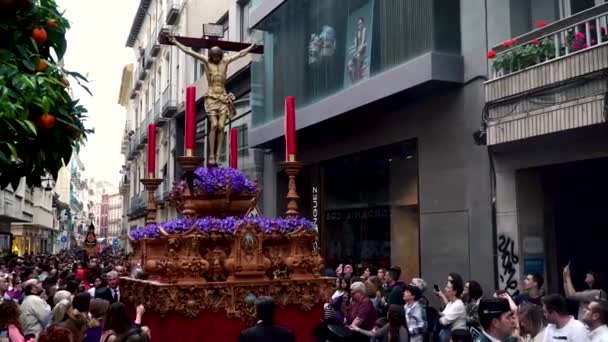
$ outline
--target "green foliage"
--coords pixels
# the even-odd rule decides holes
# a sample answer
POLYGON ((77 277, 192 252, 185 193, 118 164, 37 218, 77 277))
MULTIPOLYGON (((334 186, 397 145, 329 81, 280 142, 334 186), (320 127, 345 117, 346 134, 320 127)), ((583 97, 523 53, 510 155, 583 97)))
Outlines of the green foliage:
MULTIPOLYGON (((585 33, 587 28, 584 24, 578 25, 578 31, 573 27, 564 32, 564 38, 560 37, 558 41, 560 45, 556 49, 555 40, 553 35, 539 39, 535 39, 524 44, 518 45, 498 54, 493 51, 488 52, 488 58, 493 60, 492 65, 495 71, 499 74, 506 75, 555 58, 557 50, 560 57, 573 52, 586 49, 598 44, 600 41, 604 43, 608 41, 608 34, 605 27, 600 27, 600 34, 601 40, 598 40, 598 34, 593 22, 589 24, 590 37, 589 41, 592 45, 588 45, 585 33)), ((503 46, 508 48, 518 42, 514 39, 503 42, 503 46)))
POLYGON ((69 23, 58 10, 55 0, 0 0, 0 50, 0 188, 5 188, 10 184, 15 189, 24 176, 29 186, 40 186, 41 178, 49 174, 56 178, 59 170, 63 165, 68 163, 74 150, 78 150, 92 130, 85 128, 84 124, 86 109, 71 97, 68 78, 74 80, 86 90, 87 79, 78 73, 65 70, 61 64, 67 45, 65 36, 69 23))

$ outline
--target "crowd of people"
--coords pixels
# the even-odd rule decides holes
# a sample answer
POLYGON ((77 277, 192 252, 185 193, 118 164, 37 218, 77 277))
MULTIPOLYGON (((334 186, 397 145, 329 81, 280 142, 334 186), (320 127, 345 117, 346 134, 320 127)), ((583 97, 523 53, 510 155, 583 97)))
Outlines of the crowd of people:
POLYGON ((129 275, 130 264, 124 253, 113 253, 109 248, 102 253, 91 256, 84 250, 63 251, 54 255, 8 255, 0 258, 0 342, 129 342, 150 340, 150 330, 140 323, 146 309, 142 306, 137 307, 135 322, 130 319, 125 305, 121 303, 119 277, 129 275))
MULTIPOLYGON (((608 342, 608 296, 599 275, 589 271, 585 276, 586 289, 577 291, 573 284, 569 265, 563 269, 563 296, 558 294, 545 294, 543 276, 535 273, 526 275, 522 283, 521 293, 513 297, 509 292, 502 290, 485 293, 479 282, 472 280, 465 281, 458 273, 449 273, 443 290, 436 284, 430 288, 423 278, 401 281, 401 268, 395 266, 385 269, 360 268, 356 270, 350 265, 341 265, 335 270, 336 288, 329 302, 325 304, 323 320, 313 333, 318 341, 421 342, 608 342), (578 302, 577 315, 569 315, 569 301, 578 302)), ((52 255, 10 255, 0 258, 0 342, 121 342, 150 341, 151 331, 141 324, 145 309, 142 305, 136 308, 135 321, 131 320, 126 306, 121 303, 119 277, 131 275, 130 263, 123 253, 106 252, 92 256, 80 249, 52 255)), ((295 341, 294 334, 273 324, 274 304, 272 298, 260 297, 256 304, 258 319, 257 325, 240 333, 239 341, 295 341)))
POLYGON ((425 280, 417 277, 406 282, 401 280, 401 269, 395 266, 388 269, 359 268, 358 272, 350 265, 340 265, 334 273, 337 277, 336 288, 330 302, 325 304, 323 321, 313 333, 318 341, 425 342, 500 342, 608 342, 608 297, 598 274, 589 271, 585 276, 586 289, 578 291, 574 288, 568 264, 563 271, 563 289, 566 296, 544 293, 542 274, 527 274, 523 282, 521 293, 513 297, 505 289, 485 294, 479 282, 472 280, 465 281, 458 273, 449 273, 444 289, 435 284, 430 290, 425 280), (569 301, 578 302, 579 308, 577 317, 569 315, 569 301))

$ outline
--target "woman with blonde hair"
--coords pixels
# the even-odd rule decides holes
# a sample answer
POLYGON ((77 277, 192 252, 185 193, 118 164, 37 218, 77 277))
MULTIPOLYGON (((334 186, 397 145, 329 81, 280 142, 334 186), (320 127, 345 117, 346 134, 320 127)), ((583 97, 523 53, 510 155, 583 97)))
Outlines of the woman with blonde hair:
POLYGON ((108 309, 110 305, 108 301, 103 299, 97 298, 92 301, 90 305, 90 313, 91 319, 89 320, 85 341, 88 342, 99 342, 103 333, 104 318, 108 309))
POLYGON ((519 306, 519 320, 521 339, 527 342, 543 342, 544 334, 545 325, 542 307, 532 304, 525 303, 519 306))

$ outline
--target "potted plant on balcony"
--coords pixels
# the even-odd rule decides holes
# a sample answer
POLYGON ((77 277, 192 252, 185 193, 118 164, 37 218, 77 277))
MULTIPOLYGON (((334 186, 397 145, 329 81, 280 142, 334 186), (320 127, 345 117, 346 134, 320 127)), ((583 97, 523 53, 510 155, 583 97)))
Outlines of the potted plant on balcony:
MULTIPOLYGON (((539 38, 535 38, 527 42, 520 43, 517 39, 509 39, 501 44, 506 49, 500 53, 493 50, 488 51, 487 58, 492 60, 492 67, 498 75, 505 75, 522 70, 540 63, 594 46, 600 42, 604 43, 608 41, 608 33, 605 27, 600 27, 599 34, 594 21, 573 26, 563 31, 563 36, 554 36, 561 33, 556 33, 539 38), (560 45, 556 48, 556 40, 560 45), (586 32, 589 32, 589 38, 586 32)), ((542 28, 548 24, 542 21, 537 23, 537 28, 542 28)))

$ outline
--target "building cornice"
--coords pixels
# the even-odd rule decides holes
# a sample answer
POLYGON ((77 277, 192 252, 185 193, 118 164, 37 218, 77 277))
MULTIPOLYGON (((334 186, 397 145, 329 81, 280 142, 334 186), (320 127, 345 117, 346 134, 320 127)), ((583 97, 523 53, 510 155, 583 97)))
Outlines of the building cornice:
POLYGON ((133 47, 138 35, 140 31, 151 2, 150 0, 140 0, 140 2, 132 24, 126 43, 126 47, 133 47))
POLYGON ((128 103, 130 90, 132 84, 133 76, 134 64, 128 64, 123 68, 120 88, 118 102, 121 106, 126 107, 128 103))

